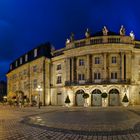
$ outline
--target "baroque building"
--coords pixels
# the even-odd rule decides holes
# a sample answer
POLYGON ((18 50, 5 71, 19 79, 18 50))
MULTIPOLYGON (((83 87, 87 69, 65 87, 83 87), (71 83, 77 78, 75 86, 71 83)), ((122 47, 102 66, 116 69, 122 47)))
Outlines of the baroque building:
POLYGON ((134 105, 136 104, 140 104, 140 41, 136 40, 133 32, 130 33, 130 36, 125 35, 125 30, 122 25, 118 34, 110 31, 104 26, 103 30, 92 35, 88 29, 86 30, 84 39, 76 40, 75 41, 73 32, 70 37, 66 42, 66 46, 63 48, 55 51, 51 44, 47 43, 39 46, 15 60, 14 62, 10 64, 10 69, 7 74, 8 86, 8 94, 16 92, 21 91, 28 97, 30 101, 37 100, 38 96, 37 86, 40 85, 43 89, 40 94, 40 99, 43 105, 65 105, 65 100, 68 94, 71 102, 70 105, 75 106, 83 106, 85 101, 84 102, 83 93, 89 94, 89 98, 87 98, 87 102, 88 106, 102 106, 103 102, 101 96, 103 92, 107 92, 106 105, 111 106, 115 106, 122 105, 122 100, 125 94, 127 95, 130 104, 134 105))

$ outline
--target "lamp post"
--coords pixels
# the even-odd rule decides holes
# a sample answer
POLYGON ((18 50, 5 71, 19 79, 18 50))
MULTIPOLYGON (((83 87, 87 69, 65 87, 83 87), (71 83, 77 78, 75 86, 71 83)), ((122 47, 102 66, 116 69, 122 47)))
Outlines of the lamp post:
POLYGON ((38 107, 40 110, 40 94, 43 89, 42 89, 40 85, 39 84, 36 90, 38 91, 38 107))

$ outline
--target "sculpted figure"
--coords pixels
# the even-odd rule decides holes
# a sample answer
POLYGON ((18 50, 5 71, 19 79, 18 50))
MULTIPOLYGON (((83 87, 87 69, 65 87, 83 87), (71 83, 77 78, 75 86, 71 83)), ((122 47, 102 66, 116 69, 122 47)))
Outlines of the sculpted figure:
POLYGON ((102 28, 103 35, 108 35, 108 30, 105 25, 103 29, 102 28))
POLYGON ((89 38, 90 36, 90 32, 88 28, 87 29, 85 33, 86 38, 89 38))
POLYGON ((130 36, 133 41, 135 38, 135 36, 132 30, 130 33, 130 36))
POLYGON ((125 35, 125 29, 123 25, 122 25, 120 29, 120 35, 125 35))

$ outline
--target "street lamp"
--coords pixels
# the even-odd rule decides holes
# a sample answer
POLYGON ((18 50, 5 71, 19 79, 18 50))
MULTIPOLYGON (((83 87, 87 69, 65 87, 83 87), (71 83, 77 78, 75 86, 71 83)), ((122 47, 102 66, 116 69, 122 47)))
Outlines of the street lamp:
POLYGON ((39 84, 36 90, 38 91, 38 107, 40 110, 40 94, 43 89, 42 89, 40 85, 39 84))

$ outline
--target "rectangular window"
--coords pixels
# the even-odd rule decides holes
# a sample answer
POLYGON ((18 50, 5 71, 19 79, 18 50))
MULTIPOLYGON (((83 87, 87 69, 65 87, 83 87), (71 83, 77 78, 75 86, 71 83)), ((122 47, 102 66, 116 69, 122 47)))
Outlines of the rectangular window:
POLYGON ((33 66, 33 72, 37 72, 37 66, 35 66, 37 65, 33 66))
POLYGON ((22 64, 22 58, 20 58, 20 64, 22 64))
POLYGON ((34 57, 37 57, 37 49, 35 49, 34 52, 34 57))
POLYGON ((94 73, 94 79, 96 80, 101 79, 101 74, 99 73, 94 73))
POLYGON ((33 83, 33 87, 34 89, 37 88, 37 79, 34 79, 33 83))
POLYGON ((25 58, 25 62, 29 61, 28 60, 28 55, 26 53, 25 58))
POLYGON ((85 75, 83 74, 79 74, 78 77, 79 82, 81 80, 85 80, 85 75))
POLYGON ((112 63, 115 64, 116 64, 117 60, 116 62, 116 57, 112 57, 112 63))
POLYGON ((58 76, 57 79, 57 84, 61 84, 62 83, 62 79, 61 76, 58 76))
POLYGON ((84 59, 79 59, 79 66, 84 66, 84 59))
POLYGON ((61 70, 61 64, 60 64, 58 65, 57 66, 57 70, 61 70))
POLYGON ((100 64, 100 58, 99 57, 95 57, 95 64, 100 64))
POLYGON ((111 79, 117 79, 117 72, 112 72, 111 75, 111 79))

